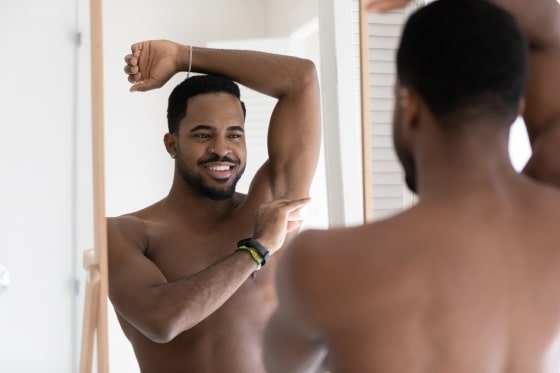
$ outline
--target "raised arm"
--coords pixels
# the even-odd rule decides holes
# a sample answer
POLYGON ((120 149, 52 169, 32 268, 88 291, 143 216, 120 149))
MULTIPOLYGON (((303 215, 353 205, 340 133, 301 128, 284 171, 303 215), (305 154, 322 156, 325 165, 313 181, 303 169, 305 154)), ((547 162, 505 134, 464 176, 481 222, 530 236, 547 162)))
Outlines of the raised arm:
POLYGON ((169 41, 158 40, 137 43, 132 46, 132 53, 125 58, 127 65, 125 70, 129 75, 129 81, 134 84, 130 90, 143 91, 160 87, 172 76, 179 71, 188 71, 189 67, 193 72, 222 75, 264 94, 274 97, 278 100, 271 117, 268 134, 269 159, 261 169, 252 183, 250 194, 264 195, 268 194, 268 198, 302 198, 307 196, 316 167, 321 142, 320 92, 314 64, 308 60, 290 56, 244 50, 227 50, 185 46, 169 41))
POLYGON ((526 94, 526 108, 523 116, 531 142, 533 153, 523 172, 536 179, 560 187, 560 38, 560 4, 555 0, 490 0, 495 4, 504 8, 515 16, 522 28, 528 40, 530 47, 530 79, 526 94))

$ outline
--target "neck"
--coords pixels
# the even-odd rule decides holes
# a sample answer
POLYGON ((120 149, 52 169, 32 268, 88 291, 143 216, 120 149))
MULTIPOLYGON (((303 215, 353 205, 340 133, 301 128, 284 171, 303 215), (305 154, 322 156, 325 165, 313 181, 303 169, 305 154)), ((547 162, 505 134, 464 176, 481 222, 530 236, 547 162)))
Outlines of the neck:
POLYGON ((176 176, 165 202, 169 207, 170 210, 174 210, 181 216, 193 219, 198 222, 215 222, 221 218, 229 215, 238 204, 238 200, 235 193, 230 199, 218 201, 213 200, 196 190, 181 178, 176 176))
POLYGON ((487 193, 502 193, 507 191, 512 181, 518 175, 511 164, 508 151, 508 132, 506 127, 503 131, 477 129, 451 137, 444 137, 442 135, 426 134, 432 138, 424 142, 416 149, 418 193, 422 199, 450 196, 452 197, 470 195, 478 192, 487 193))

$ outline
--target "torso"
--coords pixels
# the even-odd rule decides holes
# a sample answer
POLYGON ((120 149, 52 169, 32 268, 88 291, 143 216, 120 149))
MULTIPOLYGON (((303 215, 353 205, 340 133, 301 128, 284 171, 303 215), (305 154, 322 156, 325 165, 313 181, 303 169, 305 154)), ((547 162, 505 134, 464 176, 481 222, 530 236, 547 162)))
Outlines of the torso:
MULTIPOLYGON (((274 260, 248 280, 227 302, 208 318, 168 343, 159 344, 150 340, 117 314, 122 327, 133 346, 139 364, 143 373, 160 372, 230 373, 265 372, 261 357, 262 337, 265 325, 276 304, 276 298, 273 285, 274 260)), ((132 215, 143 221, 149 246, 144 254, 162 271, 169 283, 189 276, 204 269, 233 252, 239 239, 251 236, 254 206, 241 206, 221 221, 212 226, 202 226, 184 225, 174 216, 165 216, 164 210, 155 206, 132 215)))
POLYGON ((557 227, 560 216, 560 196, 550 188, 538 186, 508 201, 499 199, 474 200, 469 203, 420 203, 409 211, 395 218, 348 230, 339 230, 308 236, 308 241, 317 243, 307 253, 318 260, 314 270, 304 279, 312 283, 308 289, 330 289, 313 309, 328 348, 332 372, 357 373, 375 372, 394 373, 455 373, 468 372, 487 373, 558 372, 560 368, 560 274, 560 234, 557 227), (344 274, 340 276, 328 276, 329 271, 344 274))

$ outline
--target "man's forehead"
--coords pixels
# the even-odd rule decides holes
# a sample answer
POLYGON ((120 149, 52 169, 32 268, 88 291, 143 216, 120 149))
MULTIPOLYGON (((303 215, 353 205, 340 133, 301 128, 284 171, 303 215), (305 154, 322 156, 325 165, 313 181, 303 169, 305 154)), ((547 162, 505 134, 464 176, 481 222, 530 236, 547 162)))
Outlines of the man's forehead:
POLYGON ((201 104, 210 103, 217 101, 222 101, 226 102, 237 103, 239 106, 241 102, 239 98, 228 92, 221 91, 217 92, 210 92, 197 94, 192 96, 187 99, 189 105, 193 103, 197 104, 201 104))
POLYGON ((231 120, 240 123, 244 123, 244 116, 241 101, 231 94, 225 93, 219 93, 215 94, 203 94, 190 97, 187 102, 185 117, 189 121, 202 121, 209 120, 214 121, 231 120))

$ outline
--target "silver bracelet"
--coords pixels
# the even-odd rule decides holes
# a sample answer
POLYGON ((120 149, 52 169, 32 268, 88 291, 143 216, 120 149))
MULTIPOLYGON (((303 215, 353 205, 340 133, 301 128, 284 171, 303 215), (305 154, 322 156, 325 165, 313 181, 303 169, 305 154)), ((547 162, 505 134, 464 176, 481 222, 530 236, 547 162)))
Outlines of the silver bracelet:
POLYGON ((191 46, 189 46, 189 63, 187 75, 187 80, 190 76, 190 75, 192 67, 193 49, 193 47, 191 46))

